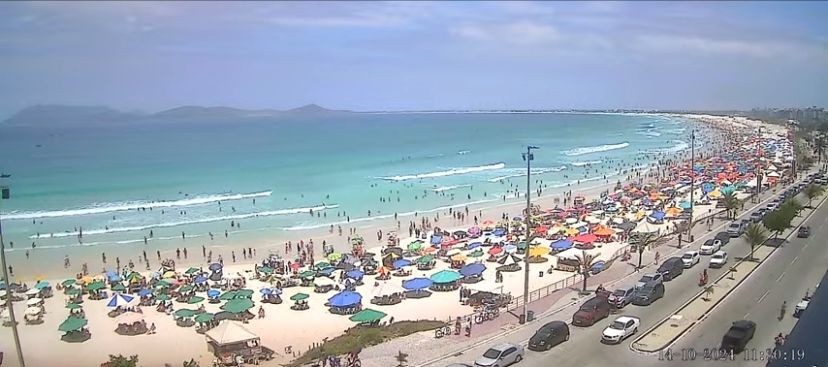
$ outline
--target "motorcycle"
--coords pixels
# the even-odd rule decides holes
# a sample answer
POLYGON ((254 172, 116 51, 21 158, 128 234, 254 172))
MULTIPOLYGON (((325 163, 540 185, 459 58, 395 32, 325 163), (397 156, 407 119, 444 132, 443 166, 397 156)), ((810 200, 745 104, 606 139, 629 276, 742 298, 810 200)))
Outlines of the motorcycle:
POLYGON ((708 281, 706 274, 701 274, 699 278, 699 286, 702 287, 706 285, 708 281))

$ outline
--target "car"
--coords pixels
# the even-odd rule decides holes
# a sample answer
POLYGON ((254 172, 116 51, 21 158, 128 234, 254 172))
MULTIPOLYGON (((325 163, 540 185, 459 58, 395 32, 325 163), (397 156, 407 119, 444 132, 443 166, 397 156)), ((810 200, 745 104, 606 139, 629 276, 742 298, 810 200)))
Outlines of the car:
POLYGON ((646 306, 651 304, 657 300, 663 297, 665 292, 665 288, 663 283, 654 281, 648 283, 643 286, 636 289, 632 303, 638 306, 646 306))
POLYGON ((474 367, 468 364, 460 363, 453 363, 445 367, 474 367))
POLYGON ((712 268, 720 268, 726 264, 728 260, 728 256, 726 252, 724 251, 718 251, 712 255, 709 262, 709 267, 712 268))
POLYGON ((662 274, 663 280, 665 281, 669 281, 682 274, 684 269, 684 266, 681 257, 670 257, 662 262, 657 271, 658 273, 662 274))
POLYGON ((726 232, 718 232, 714 237, 714 239, 721 241, 721 246, 724 246, 728 244, 731 238, 730 234, 726 232))
POLYGON ((694 266, 699 263, 700 259, 700 255, 698 251, 688 251, 683 254, 681 258, 684 268, 690 268, 694 266))
POLYGON ((810 235, 810 227, 808 226, 802 226, 798 228, 797 237, 800 238, 808 238, 810 235))
POLYGON ((617 344, 622 342, 623 340, 637 332, 640 325, 640 319, 632 316, 620 316, 613 321, 608 327, 603 330, 602 335, 602 342, 617 344))
POLYGON ((588 300, 582 304, 578 311, 573 314, 572 325, 579 326, 590 326, 594 324, 598 321, 609 316, 612 308, 607 298, 598 296, 596 296, 588 300))
POLYGON ((630 287, 619 288, 614 291, 609 295, 608 300, 616 309, 620 309, 631 303, 633 298, 635 287, 629 286, 630 287))
POLYGON ((812 297, 807 296, 803 297, 801 301, 795 306, 793 314, 794 317, 798 317, 806 310, 809 305, 811 298, 812 297))
POLYGON ((730 224, 729 224, 726 231, 729 234, 731 238, 735 237, 739 237, 742 233, 743 229, 741 224, 738 222, 734 222, 730 224))
POLYGON ((762 213, 760 212, 754 212, 753 214, 752 212, 749 218, 750 222, 754 223, 758 223, 762 221, 763 217, 762 213))
POLYGON ((475 360, 474 366, 479 367, 501 367, 508 366, 512 364, 520 362, 523 358, 524 350, 521 345, 509 343, 503 343, 488 349, 482 356, 475 360))
POLYGON ((714 239, 709 239, 701 245, 700 250, 700 255, 711 255, 716 252, 720 250, 721 246, 721 241, 714 239))
POLYGON ((557 345, 569 340, 570 334, 568 325, 562 321, 552 321, 540 327, 529 340, 528 349, 535 351, 541 351, 548 350, 557 345))
POLYGON ((663 275, 660 273, 649 273, 643 275, 636 284, 635 287, 638 288, 643 286, 648 283, 653 282, 662 283, 663 281, 663 275))
POLYGON ((741 353, 745 348, 747 344, 754 336, 756 328, 756 323, 749 320, 740 320, 733 322, 733 323, 722 339, 720 349, 726 351, 730 351, 736 354, 741 353))

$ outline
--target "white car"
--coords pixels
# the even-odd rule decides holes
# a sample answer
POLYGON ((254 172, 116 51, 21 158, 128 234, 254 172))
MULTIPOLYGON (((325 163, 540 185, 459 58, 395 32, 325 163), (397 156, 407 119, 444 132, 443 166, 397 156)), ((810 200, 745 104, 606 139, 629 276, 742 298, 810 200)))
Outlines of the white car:
POLYGON ((728 259, 728 256, 726 252, 722 251, 717 251, 719 252, 714 253, 710 259, 709 266, 709 267, 714 268, 720 268, 726 264, 728 259))
POLYGON ((812 297, 804 297, 795 307, 793 315, 795 316, 793 317, 798 317, 806 310, 809 305, 811 298, 812 297))
POLYGON ((636 333, 640 324, 640 318, 629 316, 622 316, 617 318, 606 328, 602 331, 602 341, 615 344, 621 342, 628 337, 636 333))
POLYGON ((700 261, 700 255, 698 251, 688 251, 683 254, 681 258, 684 268, 690 268, 699 263, 700 261))
POLYGON ((504 343, 490 348, 479 358, 475 360, 474 366, 479 367, 503 367, 520 362, 523 358, 524 352, 524 348, 520 345, 508 343, 504 343))
POLYGON ((716 239, 708 239, 700 248, 700 254, 705 255, 710 255, 720 250, 721 246, 721 241, 716 239))

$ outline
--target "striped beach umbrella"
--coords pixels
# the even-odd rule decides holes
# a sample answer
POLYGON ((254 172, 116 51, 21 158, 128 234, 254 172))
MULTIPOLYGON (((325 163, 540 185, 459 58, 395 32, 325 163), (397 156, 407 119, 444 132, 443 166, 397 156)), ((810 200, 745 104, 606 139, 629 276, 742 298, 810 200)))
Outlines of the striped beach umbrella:
POLYGON ((107 307, 111 308, 122 307, 126 307, 133 306, 135 302, 136 298, 135 296, 118 293, 115 293, 107 302, 107 307))

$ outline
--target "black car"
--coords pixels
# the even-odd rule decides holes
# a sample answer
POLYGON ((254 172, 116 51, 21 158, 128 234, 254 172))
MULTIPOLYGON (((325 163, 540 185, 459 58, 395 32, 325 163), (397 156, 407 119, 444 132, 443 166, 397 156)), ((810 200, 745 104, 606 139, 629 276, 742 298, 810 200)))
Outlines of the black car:
POLYGON ((731 236, 726 232, 720 232, 715 235, 714 239, 719 240, 721 241, 721 245, 723 246, 729 243, 731 236))
POLYGON ((810 227, 808 226, 802 226, 798 228, 797 237, 800 238, 808 238, 810 235, 810 227))
POLYGON ((633 299, 632 304, 639 306, 646 306, 651 304, 664 296, 665 290, 663 283, 657 282, 650 282, 636 289, 633 299))
POLYGON ((682 274, 684 269, 684 265, 680 257, 670 257, 663 262, 658 269, 657 272, 661 273, 664 281, 669 281, 682 274))
POLYGON ((544 325, 536 331, 536 332, 530 339, 528 345, 528 349, 535 351, 541 351, 548 350, 559 344, 569 340, 570 332, 567 324, 562 321, 553 321, 544 325))
POLYGON ((737 354, 742 352, 749 341, 753 338, 756 328, 756 323, 749 320, 739 320, 734 322, 722 339, 721 348, 722 350, 731 351, 737 354))

